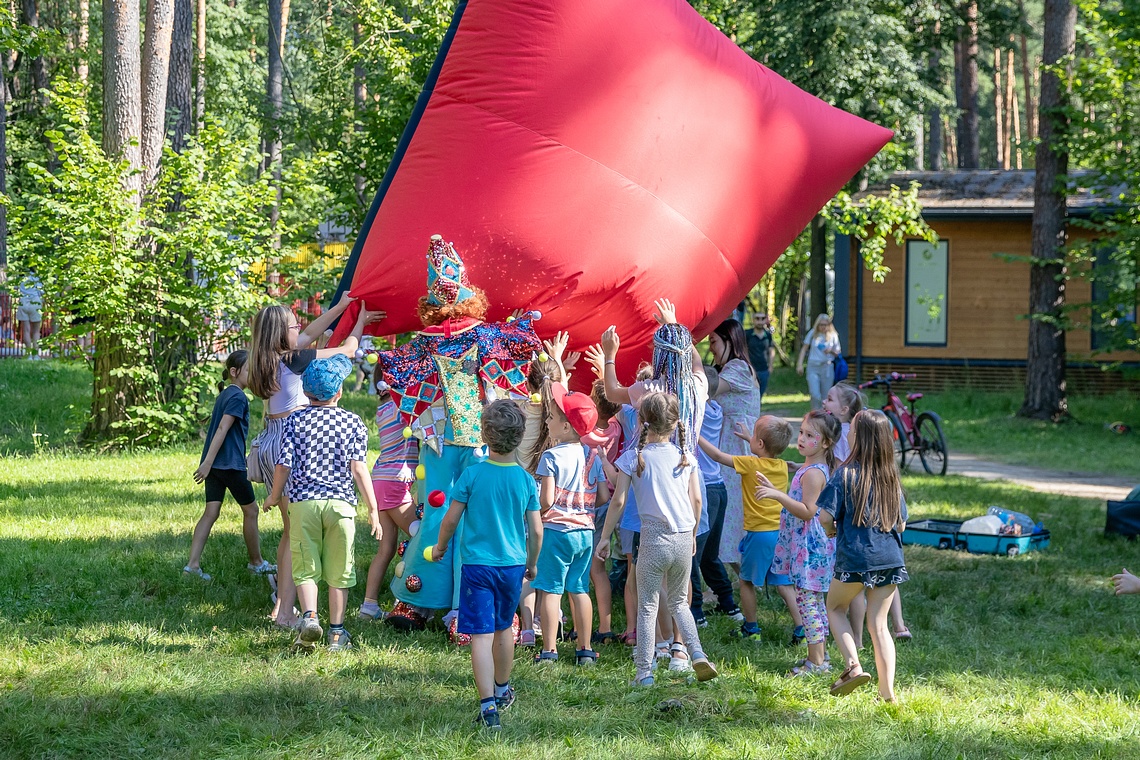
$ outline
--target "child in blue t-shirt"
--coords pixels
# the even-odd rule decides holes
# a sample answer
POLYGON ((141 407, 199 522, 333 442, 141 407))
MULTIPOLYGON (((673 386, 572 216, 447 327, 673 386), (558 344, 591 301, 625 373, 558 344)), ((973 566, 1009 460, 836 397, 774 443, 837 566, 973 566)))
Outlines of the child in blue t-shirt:
POLYGON ((534 581, 543 534, 534 480, 516 461, 514 453, 523 438, 526 422, 523 413, 513 401, 498 400, 485 407, 481 418, 482 436, 489 449, 489 458, 466 469, 452 488, 450 508, 442 521, 436 546, 431 547, 431 561, 438 562, 443 556, 464 512, 468 515, 458 548, 462 562, 457 631, 470 635, 473 672, 482 707, 476 722, 489 729, 500 729, 499 712, 507 709, 516 699, 509 682, 514 656, 513 618, 519 602, 523 578, 534 581))
POLYGON ((223 383, 219 383, 220 394, 215 402, 199 466, 194 473, 194 481, 205 484, 205 509, 193 532, 189 561, 183 570, 184 574, 196 576, 208 582, 212 577, 200 568, 200 559, 212 528, 218 518, 227 489, 243 511, 243 533, 249 560, 247 569, 254 574, 273 574, 277 568, 262 558, 260 546, 258 523, 258 507, 253 488, 247 477, 246 464, 246 442, 249 420, 249 403, 244 391, 248 382, 248 351, 238 350, 228 355, 223 371, 223 383))
POLYGON ((576 664, 593 666, 598 656, 591 647, 593 613, 589 590, 589 577, 593 547, 595 504, 608 502, 609 496, 602 464, 598 457, 587 457, 588 450, 581 442, 581 437, 593 431, 598 416, 595 404, 587 394, 569 391, 560 383, 547 383, 547 391, 543 395, 546 406, 548 441, 554 445, 542 454, 536 472, 540 480, 540 500, 544 533, 543 547, 538 559, 537 575, 530 586, 540 593, 539 604, 543 642, 542 650, 535 655, 535 662, 549 662, 558 660, 557 643, 562 593, 569 593, 575 629, 583 648, 576 651, 576 664))

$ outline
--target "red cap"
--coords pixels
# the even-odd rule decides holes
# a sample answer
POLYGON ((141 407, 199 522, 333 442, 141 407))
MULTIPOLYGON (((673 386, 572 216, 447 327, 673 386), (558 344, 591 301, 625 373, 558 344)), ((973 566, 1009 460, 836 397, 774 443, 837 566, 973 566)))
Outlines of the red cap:
POLYGON ((575 432, 580 436, 586 435, 594 429, 598 419, 598 412, 592 399, 586 394, 568 390, 564 384, 557 382, 551 384, 551 396, 558 407, 565 415, 575 432))

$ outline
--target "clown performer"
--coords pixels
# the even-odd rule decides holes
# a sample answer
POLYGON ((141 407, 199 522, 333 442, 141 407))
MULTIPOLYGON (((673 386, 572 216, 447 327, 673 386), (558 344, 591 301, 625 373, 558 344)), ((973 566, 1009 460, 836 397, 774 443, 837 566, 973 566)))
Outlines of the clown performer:
MULTIPOLYGON (((410 536, 397 563, 390 588, 397 602, 385 621, 403 630, 422 630, 434 610, 454 610, 458 606, 459 570, 458 552, 448 551, 443 562, 432 563, 424 555, 436 542, 451 487, 466 468, 484 457, 480 420, 483 405, 498 398, 526 398, 525 378, 531 359, 543 350, 530 324, 540 316, 535 312, 500 323, 484 323, 489 302, 482 290, 470 284, 463 262, 453 245, 434 234, 429 242, 427 295, 420 298, 417 311, 423 327, 408 344, 378 354, 378 365, 405 422, 404 438, 416 437, 421 441, 419 464, 416 469, 417 519, 409 527, 410 536)), ((454 540, 461 536, 462 524, 454 540)))

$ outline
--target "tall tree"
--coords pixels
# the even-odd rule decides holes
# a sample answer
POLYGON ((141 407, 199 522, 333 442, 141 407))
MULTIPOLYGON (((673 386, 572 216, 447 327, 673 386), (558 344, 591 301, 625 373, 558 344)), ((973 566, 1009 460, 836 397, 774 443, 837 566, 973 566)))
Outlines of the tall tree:
POLYGON ((206 0, 197 0, 195 18, 196 45, 194 83, 195 89, 195 128, 198 132, 203 128, 204 124, 206 102, 205 98, 206 82, 206 0))
MULTIPOLYGON (((35 100, 42 105, 44 101, 44 92, 49 86, 46 60, 41 50, 37 50, 32 57, 30 66, 32 86, 35 96, 35 100)), ((39 0, 21 0, 21 21, 33 34, 37 33, 40 27, 40 11, 39 0)))
POLYGON ((284 64, 284 45, 291 0, 269 0, 268 7, 269 30, 268 37, 268 66, 267 89, 268 120, 266 134, 266 170, 271 172, 278 197, 270 210, 270 223, 273 228, 277 227, 280 217, 280 208, 282 197, 282 132, 284 64))
POLYGON ((169 75, 166 98, 167 129, 170 134, 171 147, 176 152, 181 152, 185 144, 186 138, 194 129, 193 81, 194 53, 194 0, 174 0, 174 17, 171 44, 169 75))
POLYGON ((167 95, 174 16, 174 0, 148 0, 147 6, 145 42, 141 67, 141 159, 144 169, 143 183, 144 189, 152 184, 159 170, 159 162, 165 141, 167 95))
MULTIPOLYGON (((928 107, 927 114, 927 121, 929 125, 929 138, 927 144, 929 169, 940 172, 943 168, 943 154, 944 150, 942 126, 942 111, 937 101, 933 101, 928 107)), ((927 59, 928 76, 931 85, 936 91, 940 91, 943 85, 942 58, 941 19, 936 19, 934 23, 934 32, 927 59)))
POLYGON ((958 46, 960 61, 958 72, 959 80, 957 89, 959 116, 957 134, 958 167, 964 169, 977 169, 980 163, 979 119, 978 106, 979 79, 978 64, 978 4, 976 0, 968 0, 962 8, 962 18, 959 28, 958 46))
POLYGON ((87 87, 89 76, 89 37, 90 17, 89 0, 78 0, 76 47, 77 56, 76 71, 77 78, 81 85, 87 87))
MULTIPOLYGON (((0 195, 7 195, 7 105, 8 99, 7 68, 6 61, 0 59, 0 195)), ((8 235, 7 212, 6 204, 0 204, 0 272, 7 268, 7 241, 8 235)), ((4 9, 0 9, 0 19, 7 21, 4 17, 4 9)))
POLYGON ((1029 53, 1026 29, 1031 28, 1028 15, 1025 8, 1024 0, 1018 0, 1018 9, 1021 26, 1019 33, 1023 86, 1027 118, 1026 122, 1028 134, 1035 135, 1037 126, 1034 94, 1035 88, 1035 80, 1031 73, 1033 68, 1029 53))
POLYGON ((1040 131, 1035 160, 1036 166, 1034 212, 1032 226, 1032 259, 1030 289, 1030 316, 1025 396, 1018 415, 1038 419, 1060 420, 1068 416, 1065 373, 1066 343, 1064 320, 1065 299, 1066 183, 1069 156, 1067 146, 1069 93, 1055 67, 1072 54, 1075 46, 1076 8, 1070 0, 1045 0, 1044 11, 1043 57, 1046 67, 1041 76, 1039 121, 1040 131))

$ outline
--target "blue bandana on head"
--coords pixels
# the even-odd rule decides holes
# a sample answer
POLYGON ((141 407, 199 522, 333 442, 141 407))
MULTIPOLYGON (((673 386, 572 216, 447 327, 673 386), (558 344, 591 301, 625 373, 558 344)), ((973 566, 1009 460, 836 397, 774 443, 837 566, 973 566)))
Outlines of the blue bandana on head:
POLYGON ((302 375, 302 386, 305 394, 319 401, 327 401, 331 399, 341 390, 344 381, 352 371, 352 364, 348 357, 342 354, 338 354, 328 358, 312 360, 302 375))

